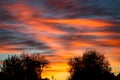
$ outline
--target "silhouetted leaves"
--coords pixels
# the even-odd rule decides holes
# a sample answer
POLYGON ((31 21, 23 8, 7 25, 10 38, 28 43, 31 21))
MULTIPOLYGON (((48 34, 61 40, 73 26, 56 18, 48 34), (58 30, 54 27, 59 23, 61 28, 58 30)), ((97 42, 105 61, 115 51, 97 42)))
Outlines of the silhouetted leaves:
MULTIPOLYGON (((77 56, 69 59, 68 64, 70 67, 70 71, 69 69, 70 75, 69 80, 119 80, 120 78, 120 72, 116 77, 113 72, 112 74, 111 72, 111 68, 108 61, 106 59, 103 54, 101 54, 98 52, 94 50, 86 50, 83 54, 82 56, 77 56)), ((47 61, 45 57, 46 56, 44 56, 37 54, 30 54, 32 55, 24 54, 19 55, 21 56, 14 55, 10 57, 9 55, 8 58, 4 60, 2 66, 1 65, 0 79, 4 78, 4 80, 50 80, 47 78, 43 79, 41 75, 43 70, 49 63, 48 59, 47 61)))
POLYGON ((84 56, 80 56, 74 57, 69 59, 68 64, 70 67, 69 73, 70 71, 70 76, 69 80, 115 80, 115 76, 111 73, 111 67, 109 67, 109 63, 105 58, 103 54, 101 54, 98 52, 94 50, 86 50, 83 55, 84 56))
POLYGON ((23 54, 19 56, 13 55, 12 57, 8 57, 8 59, 4 60, 2 67, 2 69, 1 67, 3 73, 5 73, 8 79, 6 80, 40 80, 38 79, 42 80, 41 74, 43 70, 43 68, 44 68, 48 65, 49 61, 45 59, 45 57, 41 55, 37 54, 29 55, 23 54))

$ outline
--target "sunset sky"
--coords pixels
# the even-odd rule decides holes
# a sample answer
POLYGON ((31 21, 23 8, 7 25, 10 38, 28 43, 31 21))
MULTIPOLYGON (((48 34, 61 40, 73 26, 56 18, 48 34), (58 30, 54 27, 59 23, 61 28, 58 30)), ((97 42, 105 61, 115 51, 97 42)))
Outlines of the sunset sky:
POLYGON ((1 64, 4 59, 6 59, 8 55, 19 54, 23 53, 23 51, 30 54, 37 53, 43 54, 47 56, 47 59, 49 59, 51 63, 51 64, 48 69, 44 71, 43 76, 43 77, 47 77, 51 79, 52 75, 57 80, 65 80, 69 75, 67 71, 68 71, 67 60, 71 57, 79 55, 81 55, 86 49, 91 48, 95 49, 99 51, 104 54, 109 61, 112 67, 114 72, 120 71, 120 0, 0 0, 0 62, 1 64))

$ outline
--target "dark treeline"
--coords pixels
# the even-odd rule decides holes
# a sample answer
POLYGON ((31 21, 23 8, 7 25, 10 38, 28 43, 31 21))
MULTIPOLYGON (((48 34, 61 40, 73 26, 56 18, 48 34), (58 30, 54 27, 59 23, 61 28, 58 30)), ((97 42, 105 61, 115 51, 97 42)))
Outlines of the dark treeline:
POLYGON ((1 67, 0 79, 9 80, 48 80, 47 78, 43 79, 41 76, 41 74, 43 70, 43 68, 47 67, 47 66, 49 63, 49 61, 44 58, 46 57, 38 54, 26 55, 28 54, 23 54, 19 56, 15 55, 14 55, 10 57, 8 55, 8 58, 3 61, 3 65, 1 67))
MULTIPOLYGON (((68 65, 70 66, 69 71, 70 75, 68 79, 69 80, 120 80, 120 74, 117 75, 117 76, 112 73, 111 70, 112 69, 109 64, 108 60, 106 60, 105 56, 102 54, 101 54, 95 50, 86 50, 83 54, 82 56, 76 56, 68 60, 68 65)), ((4 60, 2 65, 0 66, 1 70, 0 75, 0 80, 2 79, 3 80, 49 80, 51 79, 45 78, 43 79, 41 75, 43 71, 43 69, 47 67, 49 65, 49 61, 44 56, 37 54, 30 54, 32 55, 24 54, 19 55, 21 56, 14 55, 10 57, 9 55, 8 58, 4 60)))
POLYGON ((113 75, 115 74, 111 72, 111 68, 109 64, 108 60, 106 60, 105 56, 102 54, 101 54, 95 50, 86 50, 83 54, 82 56, 77 56, 69 59, 68 64, 70 67, 70 71, 69 69, 70 75, 70 76, 68 80, 120 80, 120 74, 117 76, 113 75))

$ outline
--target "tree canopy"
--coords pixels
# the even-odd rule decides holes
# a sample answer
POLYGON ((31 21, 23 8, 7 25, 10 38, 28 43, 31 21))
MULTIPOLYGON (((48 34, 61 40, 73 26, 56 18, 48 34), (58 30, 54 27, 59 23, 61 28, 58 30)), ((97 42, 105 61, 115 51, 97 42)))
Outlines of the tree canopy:
POLYGON ((102 54, 101 54, 95 50, 86 50, 83 54, 82 56, 77 56, 69 59, 68 62, 69 67, 70 65, 70 71, 69 69, 70 75, 70 76, 69 80, 89 80, 87 79, 92 80, 113 80, 113 78, 114 78, 112 73, 111 72, 111 68, 109 64, 108 60, 106 60, 105 56, 102 54))
POLYGON ((8 80, 35 80, 42 79, 41 74, 43 70, 43 68, 44 68, 48 65, 49 61, 44 58, 46 57, 38 54, 26 55, 28 54, 23 54, 19 56, 15 55, 14 55, 10 57, 10 56, 6 59, 3 61, 3 64, 1 68, 3 73, 7 73, 6 74, 8 78, 8 80))

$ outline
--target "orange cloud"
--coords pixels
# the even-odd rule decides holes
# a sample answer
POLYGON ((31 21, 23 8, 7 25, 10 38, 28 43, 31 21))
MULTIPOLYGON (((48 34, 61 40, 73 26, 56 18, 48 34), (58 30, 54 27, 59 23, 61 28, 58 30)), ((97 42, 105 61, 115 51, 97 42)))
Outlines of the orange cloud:
POLYGON ((77 34, 85 35, 89 35, 102 36, 106 36, 110 35, 115 36, 113 35, 118 35, 118 33, 108 32, 103 31, 101 32, 90 32, 78 33, 77 34))
POLYGON ((96 27, 100 27, 109 26, 113 26, 113 24, 102 20, 98 20, 88 19, 56 19, 58 20, 54 19, 50 19, 46 20, 43 20, 44 22, 55 23, 68 24, 78 26, 83 26, 96 27))
POLYGON ((120 47, 120 40, 118 39, 99 39, 96 41, 100 41, 102 43, 108 44, 110 46, 120 47))
POLYGON ((8 45, 0 46, 0 54, 22 54, 23 52, 23 50, 20 50, 16 48, 19 47, 23 46, 23 44, 18 44, 20 45, 8 45))
POLYGON ((36 11, 33 11, 36 9, 32 9, 32 7, 27 6, 29 5, 18 3, 11 5, 5 5, 4 8, 10 12, 11 12, 11 14, 15 16, 17 19, 18 20, 22 20, 20 19, 24 20, 29 19, 34 16, 36 11), (13 13, 15 14, 12 14, 13 13))
POLYGON ((25 24, 31 25, 29 26, 33 29, 30 30, 35 31, 41 31, 50 33, 61 34, 67 34, 65 32, 58 30, 55 29, 50 26, 46 25, 42 23, 44 21, 38 21, 34 20, 36 21, 32 20, 34 21, 26 21, 25 24))

